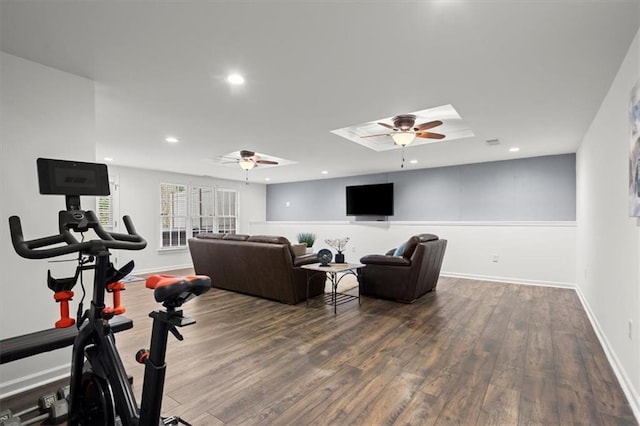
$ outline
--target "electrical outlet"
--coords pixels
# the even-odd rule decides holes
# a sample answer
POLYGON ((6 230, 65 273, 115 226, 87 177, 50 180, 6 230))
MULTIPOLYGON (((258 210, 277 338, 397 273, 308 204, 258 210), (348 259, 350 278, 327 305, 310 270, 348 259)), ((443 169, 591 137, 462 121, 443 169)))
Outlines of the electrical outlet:
POLYGON ((631 341, 633 336, 632 331, 632 327, 633 323, 631 319, 629 319, 628 324, 628 336, 631 341))
POLYGON ((494 263, 498 263, 499 261, 499 257, 498 255, 494 255, 492 259, 493 264, 494 263))

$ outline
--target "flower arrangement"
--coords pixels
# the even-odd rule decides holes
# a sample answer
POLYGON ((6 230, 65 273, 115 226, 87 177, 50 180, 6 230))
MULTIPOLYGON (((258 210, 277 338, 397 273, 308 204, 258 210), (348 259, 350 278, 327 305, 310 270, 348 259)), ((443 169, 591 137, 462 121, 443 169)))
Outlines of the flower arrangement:
POLYGON ((345 247, 349 240, 349 237, 343 237, 345 238, 327 239, 326 238, 325 243, 329 246, 334 249, 340 254, 344 251, 345 247))

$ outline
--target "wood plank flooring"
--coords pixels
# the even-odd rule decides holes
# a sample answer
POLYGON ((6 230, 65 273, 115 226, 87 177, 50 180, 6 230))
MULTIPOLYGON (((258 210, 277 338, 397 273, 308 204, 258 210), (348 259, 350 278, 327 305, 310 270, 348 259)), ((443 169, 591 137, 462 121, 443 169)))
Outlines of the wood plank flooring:
MULTIPOLYGON (((360 307, 356 301, 338 306, 338 314, 334 316, 332 307, 315 304, 307 309, 304 303, 292 306, 216 289, 184 305, 185 313, 195 318, 198 324, 182 329, 183 343, 170 337, 163 414, 180 416, 195 425, 325 425, 449 425, 544 425, 567 424, 604 425, 637 425, 634 416, 574 290, 487 282, 441 277, 436 291, 409 305, 364 297, 360 307)), ((151 321, 146 314, 156 306, 150 291, 141 282, 129 284, 123 297, 128 317, 134 320, 134 329, 117 334, 118 345, 139 397, 144 368, 134 361, 135 351, 148 345, 151 321)))

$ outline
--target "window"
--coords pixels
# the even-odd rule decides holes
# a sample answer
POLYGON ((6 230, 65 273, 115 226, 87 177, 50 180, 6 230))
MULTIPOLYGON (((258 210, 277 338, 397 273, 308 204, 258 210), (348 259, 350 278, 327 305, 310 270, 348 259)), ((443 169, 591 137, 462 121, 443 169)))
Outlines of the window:
POLYGON ((192 236, 194 236, 202 232, 214 232, 214 192, 213 188, 207 187, 191 187, 191 212, 190 210, 192 236))
POLYGON ((111 194, 107 196, 98 196, 96 202, 96 212, 99 222, 106 230, 110 231, 114 230, 113 200, 113 199, 111 194))
POLYGON ((216 188, 216 215, 217 233, 228 233, 235 234, 237 229, 237 191, 232 189, 216 188))
POLYGON ((193 186, 188 188, 187 185, 177 184, 161 184, 161 248, 181 248, 186 247, 188 238, 204 232, 231 233, 236 233, 237 227, 237 191, 233 189, 193 186))
POLYGON ((117 181, 117 176, 112 180, 110 176, 109 185, 110 195, 106 196, 96 196, 96 213, 98 220, 102 227, 108 231, 117 231, 117 216, 118 212, 117 205, 118 198, 117 197, 118 186, 117 181))
POLYGON ((178 184, 161 184, 161 247, 185 247, 187 236, 186 230, 187 214, 187 186, 178 184))

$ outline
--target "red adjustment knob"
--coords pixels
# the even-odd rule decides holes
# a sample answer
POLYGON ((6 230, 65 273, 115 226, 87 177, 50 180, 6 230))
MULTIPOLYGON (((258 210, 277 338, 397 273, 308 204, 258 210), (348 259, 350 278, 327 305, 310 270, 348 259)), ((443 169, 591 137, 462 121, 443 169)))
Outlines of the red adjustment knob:
POLYGON ((108 321, 112 319, 114 316, 115 315, 114 310, 112 307, 104 307, 102 310, 102 317, 103 319, 108 321))
POLYGON ((55 326, 57 328, 66 328, 71 326, 75 324, 75 320, 69 317, 69 300, 71 300, 74 295, 73 291, 69 290, 65 290, 54 293, 54 298, 56 302, 60 303, 60 313, 61 317, 60 320, 56 321, 55 326))
POLYGON ((113 311, 115 315, 121 315, 126 311, 125 307, 121 305, 121 297, 120 292, 125 290, 125 282, 118 282, 112 283, 107 285, 107 291, 113 293, 113 311))
POLYGON ((135 358, 138 363, 143 364, 145 363, 145 361, 149 356, 149 351, 145 349, 140 349, 136 354, 135 358))

